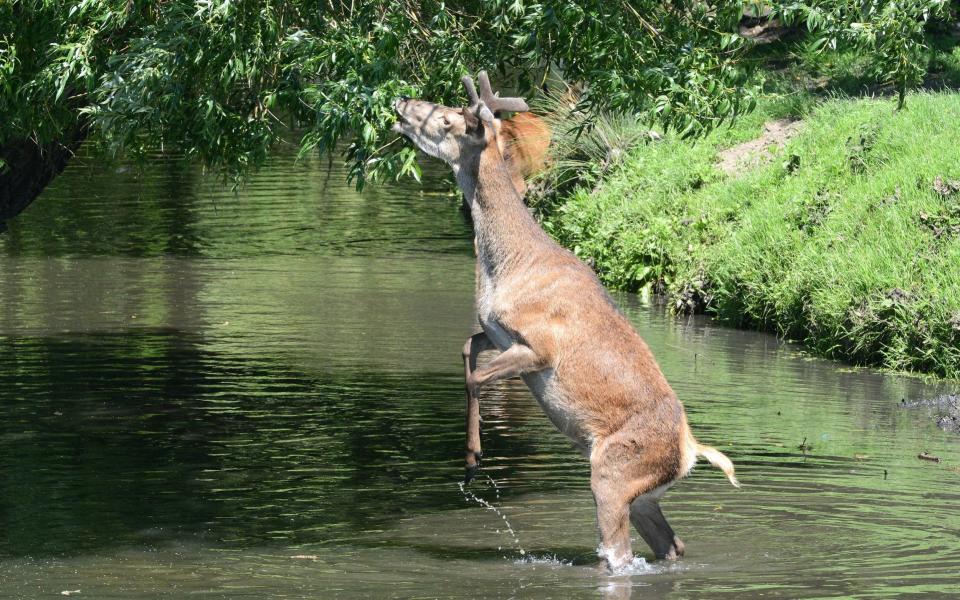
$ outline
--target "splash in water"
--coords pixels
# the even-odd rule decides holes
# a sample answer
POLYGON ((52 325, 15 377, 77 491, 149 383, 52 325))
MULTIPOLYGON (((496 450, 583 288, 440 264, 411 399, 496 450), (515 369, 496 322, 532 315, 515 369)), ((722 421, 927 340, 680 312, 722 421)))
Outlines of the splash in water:
MULTIPOLYGON (((611 575, 630 575, 648 573, 654 570, 652 566, 641 556, 633 555, 630 560, 619 566, 612 569, 611 575)), ((602 559, 609 556, 602 544, 597 547, 597 555, 602 559)))
POLYGON ((568 567, 573 566, 574 563, 570 560, 562 559, 553 554, 536 555, 532 554, 529 554, 515 560, 515 564, 541 565, 555 567, 568 567))
MULTIPOLYGON (((471 491, 467 490, 464 483, 460 481, 459 487, 466 500, 475 502, 481 506, 493 512, 503 520, 505 528, 521 557, 526 556, 526 552, 520 544, 519 538, 509 522, 505 514, 491 503, 475 494, 471 491)), ((499 487, 488 474, 487 477, 495 491, 496 497, 498 503, 500 499, 499 487)), ((499 528, 496 532, 500 533, 499 528)))
POLYGON ((499 502, 500 500, 500 489, 498 485, 494 479, 490 475, 485 473, 485 476, 490 484, 493 488, 496 496, 496 501, 499 502))

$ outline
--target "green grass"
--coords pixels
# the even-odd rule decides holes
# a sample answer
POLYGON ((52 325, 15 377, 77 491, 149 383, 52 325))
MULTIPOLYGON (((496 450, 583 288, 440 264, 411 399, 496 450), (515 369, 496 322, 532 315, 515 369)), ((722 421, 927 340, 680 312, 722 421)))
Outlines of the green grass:
POLYGON ((906 109, 895 113, 892 99, 832 99, 815 105, 800 94, 766 99, 753 113, 693 144, 668 137, 632 148, 622 163, 596 187, 580 187, 544 216, 546 229, 592 264, 607 284, 632 291, 664 291, 679 310, 704 310, 731 324, 769 330, 802 342, 820 354, 856 363, 960 378, 960 190, 944 196, 933 188, 935 179, 960 180, 960 93, 918 93, 908 96, 906 109), (764 121, 785 116, 803 117, 804 128, 771 163, 737 176, 726 176, 715 167, 718 151, 759 135, 764 121))

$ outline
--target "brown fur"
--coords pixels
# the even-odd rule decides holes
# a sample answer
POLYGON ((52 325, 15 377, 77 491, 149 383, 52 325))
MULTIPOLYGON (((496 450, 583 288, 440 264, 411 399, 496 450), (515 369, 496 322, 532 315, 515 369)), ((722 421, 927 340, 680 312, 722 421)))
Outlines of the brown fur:
POLYGON ((516 113, 512 118, 501 121, 498 139, 501 152, 508 164, 514 184, 521 196, 524 194, 525 186, 524 180, 542 171, 546 165, 547 156, 551 135, 549 128, 543 119, 530 112, 516 113))
POLYGON ((631 520, 658 558, 679 558, 685 549, 664 518, 657 502, 667 486, 687 474, 699 454, 708 453, 736 485, 730 461, 716 450, 698 445, 689 429, 682 404, 669 385, 649 349, 588 266, 547 236, 524 205, 515 180, 517 172, 528 165, 526 156, 536 157, 536 145, 513 166, 504 159, 504 123, 496 120, 435 126, 431 120, 435 111, 454 110, 421 101, 402 101, 396 106, 403 123, 399 128, 422 148, 435 153, 452 165, 473 214, 477 255, 477 310, 484 333, 473 336, 463 347, 468 406, 467 445, 468 479, 480 456, 479 419, 479 389, 497 379, 522 376, 553 422, 590 458, 591 487, 596 501, 602 560, 613 570, 632 561, 629 527, 631 520), (502 352, 485 365, 477 367, 476 354, 495 347, 502 352))

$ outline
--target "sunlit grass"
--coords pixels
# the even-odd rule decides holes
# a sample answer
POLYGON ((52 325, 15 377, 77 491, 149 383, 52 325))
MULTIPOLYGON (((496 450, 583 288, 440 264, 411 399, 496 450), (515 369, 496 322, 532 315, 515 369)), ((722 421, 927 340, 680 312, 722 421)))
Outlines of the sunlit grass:
POLYGON ((679 309, 705 310, 733 324, 772 330, 805 343, 822 354, 860 363, 960 377, 960 191, 944 194, 934 189, 935 177, 947 182, 960 180, 959 94, 911 94, 906 109, 895 113, 891 99, 833 99, 816 106, 784 95, 761 104, 754 113, 692 145, 669 136, 658 142, 635 145, 616 172, 596 190, 583 186, 547 217, 547 229, 596 267, 605 282, 624 289, 665 291, 679 309), (715 167, 717 151, 759 135, 764 121, 783 117, 803 117, 805 127, 770 163, 729 177, 715 167))

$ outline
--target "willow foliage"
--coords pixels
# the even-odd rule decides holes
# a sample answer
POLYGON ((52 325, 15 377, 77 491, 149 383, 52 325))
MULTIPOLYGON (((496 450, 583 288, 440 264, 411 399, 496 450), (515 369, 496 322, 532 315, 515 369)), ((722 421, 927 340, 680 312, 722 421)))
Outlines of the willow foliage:
POLYGON ((132 152, 173 147, 236 174, 260 163, 291 126, 304 133, 300 142, 304 151, 344 149, 358 182, 372 175, 417 173, 412 150, 394 142, 389 132, 392 99, 403 94, 452 103, 461 102, 460 75, 483 68, 499 71, 497 81, 527 94, 536 88, 552 68, 585 85, 584 110, 614 109, 645 114, 688 134, 698 133, 747 108, 739 87, 743 79, 736 63, 743 41, 732 33, 741 11, 740 2, 702 2, 519 0, 479 2, 221 0, 80 0, 0 0, 0 146, 16 138, 53 142, 80 123, 108 150, 132 152))
MULTIPOLYGON (((483 68, 497 71, 497 84, 528 95, 554 70, 585 87, 580 106, 587 114, 619 110, 675 129, 683 135, 696 135, 751 107, 752 99, 738 64, 745 42, 735 32, 745 3, 728 1, 588 0, 491 0, 486 2, 389 0, 70 0, 0 0, 0 149, 14 140, 34 139, 39 144, 57 141, 79 127, 109 151, 134 153, 159 148, 172 148, 236 175, 262 163, 271 148, 293 129, 302 133, 302 151, 344 151, 358 183, 374 175, 418 174, 413 150, 398 143, 389 131, 392 99, 403 94, 450 103, 462 102, 459 76, 483 68)), ((815 1, 813 13, 789 4, 783 12, 814 22, 826 3, 815 1)))

